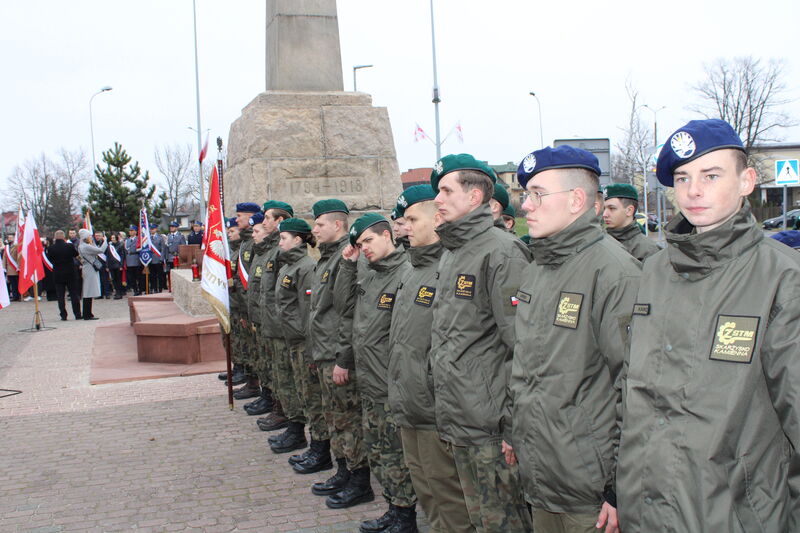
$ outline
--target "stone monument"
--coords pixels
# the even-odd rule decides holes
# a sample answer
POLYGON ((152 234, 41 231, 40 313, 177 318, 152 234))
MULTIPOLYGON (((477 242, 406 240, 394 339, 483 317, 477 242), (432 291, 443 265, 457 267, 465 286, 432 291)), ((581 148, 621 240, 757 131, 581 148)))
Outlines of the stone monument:
POLYGON ((344 200, 354 210, 388 210, 392 208, 401 189, 400 175, 387 108, 373 107, 370 94, 344 92, 336 4, 335 0, 267 0, 266 51, 266 91, 260 94, 243 109, 242 114, 231 126, 228 141, 227 167, 224 179, 225 212, 231 214, 237 202, 273 199, 291 203, 298 216, 309 216, 312 204, 319 199, 335 197, 344 200))

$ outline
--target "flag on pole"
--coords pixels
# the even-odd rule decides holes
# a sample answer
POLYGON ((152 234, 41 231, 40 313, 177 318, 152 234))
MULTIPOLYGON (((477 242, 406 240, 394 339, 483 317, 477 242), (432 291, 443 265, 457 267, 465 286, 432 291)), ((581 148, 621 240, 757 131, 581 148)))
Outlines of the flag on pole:
POLYGON ((10 299, 4 270, 0 267, 0 309, 10 306, 10 299))
POLYGON ((459 143, 463 144, 464 143, 463 132, 462 127, 460 121, 456 124, 455 129, 456 135, 459 142, 459 143))
POLYGON ((222 209, 218 173, 215 165, 212 172, 207 206, 206 229, 206 245, 202 261, 201 290, 204 298, 209 302, 218 318, 221 327, 225 333, 230 333, 230 306, 228 288, 231 277, 231 268, 230 257, 222 209))
POLYGON ((19 274, 18 289, 20 294, 23 294, 38 281, 44 278, 44 270, 42 258, 43 253, 43 249, 35 221, 32 212, 29 212, 26 219, 21 243, 18 249, 19 267, 19 274))
POLYGON ((427 134, 424 131, 419 125, 418 123, 415 123, 414 141, 417 142, 422 139, 427 138, 429 138, 427 134))
POLYGON ((137 240, 137 250, 139 253, 140 262, 146 266, 151 262, 153 254, 161 258, 162 255, 156 247, 152 243, 150 237, 149 224, 146 209, 144 205, 140 211, 138 235, 137 240))
POLYGON ((199 162, 202 163, 206 156, 208 151, 208 147, 209 135, 207 131, 205 142, 199 154, 199 162))
POLYGON ((83 229, 87 229, 94 236, 94 232, 90 218, 90 211, 87 209, 84 219, 83 225, 83 229))
POLYGON ((237 270, 239 279, 244 289, 247 290, 249 281, 249 274, 245 265, 243 261, 240 246, 239 251, 238 266, 237 270))

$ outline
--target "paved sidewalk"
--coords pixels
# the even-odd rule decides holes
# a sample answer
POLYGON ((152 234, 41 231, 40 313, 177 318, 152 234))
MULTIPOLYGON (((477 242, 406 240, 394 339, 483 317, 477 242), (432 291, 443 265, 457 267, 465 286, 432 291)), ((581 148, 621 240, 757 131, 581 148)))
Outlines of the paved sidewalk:
POLYGON ((15 303, 0 312, 0 388, 23 390, 21 394, 0 399, 0 434, 4 451, 0 454, 0 531, 262 531, 333 532, 356 531, 360 521, 380 515, 386 506, 380 501, 337 512, 326 508, 323 499, 309 493, 311 482, 330 476, 333 471, 307 476, 295 475, 286 463, 287 455, 276 456, 268 450, 264 434, 241 409, 241 401, 233 413, 227 407, 225 389, 215 374, 92 386, 88 384, 89 361, 94 329, 108 320, 124 318, 128 313, 126 301, 95 301, 95 313, 101 321, 59 321, 55 302, 41 302, 45 323, 58 329, 26 334, 17 330, 30 326, 34 303, 15 303))

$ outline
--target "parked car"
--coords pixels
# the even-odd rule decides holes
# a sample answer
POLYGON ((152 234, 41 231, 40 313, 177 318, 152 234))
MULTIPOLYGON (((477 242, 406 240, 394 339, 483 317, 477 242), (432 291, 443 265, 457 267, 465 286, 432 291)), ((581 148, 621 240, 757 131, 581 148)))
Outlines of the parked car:
MULTIPOLYGON (((772 229, 781 228, 783 223, 783 215, 777 217, 771 218, 763 221, 762 225, 764 229, 772 229)), ((800 214, 800 209, 794 209, 786 213, 787 228, 793 228, 796 220, 800 214)))
POLYGON ((642 213, 635 213, 635 219, 640 227, 644 227, 645 221, 647 221, 647 225, 648 231, 657 231, 658 227, 658 223, 657 218, 654 214, 649 214, 646 216, 642 213))

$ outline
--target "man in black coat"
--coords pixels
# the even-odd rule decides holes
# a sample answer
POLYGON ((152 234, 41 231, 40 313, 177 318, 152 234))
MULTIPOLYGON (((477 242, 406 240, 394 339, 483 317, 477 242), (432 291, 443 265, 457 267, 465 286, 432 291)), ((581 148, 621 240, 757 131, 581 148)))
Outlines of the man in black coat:
POLYGON ((78 256, 77 248, 65 240, 65 235, 63 231, 59 230, 54 233, 55 242, 47 250, 47 255, 53 265, 53 276, 56 289, 61 320, 67 320, 67 312, 65 302, 65 290, 69 291, 73 314, 76 319, 81 319, 81 298, 79 273, 74 261, 78 256))

